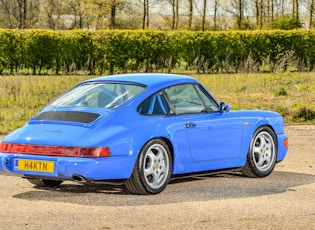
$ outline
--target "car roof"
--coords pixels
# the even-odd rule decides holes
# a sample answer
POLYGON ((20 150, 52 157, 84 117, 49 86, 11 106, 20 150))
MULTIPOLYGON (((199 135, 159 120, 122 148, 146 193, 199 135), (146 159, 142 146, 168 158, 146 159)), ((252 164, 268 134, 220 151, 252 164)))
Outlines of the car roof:
POLYGON ((153 87, 164 87, 176 84, 185 83, 195 83, 199 82, 195 79, 191 77, 180 75, 175 74, 153 73, 134 73, 132 74, 122 74, 105 76, 92 79, 85 81, 86 82, 98 82, 102 81, 111 82, 123 82, 135 84, 139 84, 144 85, 150 88, 153 87))

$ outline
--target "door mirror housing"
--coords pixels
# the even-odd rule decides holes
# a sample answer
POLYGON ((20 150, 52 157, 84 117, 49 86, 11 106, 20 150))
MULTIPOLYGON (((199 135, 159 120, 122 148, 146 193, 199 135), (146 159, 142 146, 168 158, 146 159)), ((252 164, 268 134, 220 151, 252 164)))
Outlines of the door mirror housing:
POLYGON ((219 108, 221 113, 225 113, 230 111, 230 106, 225 102, 220 102, 219 108))

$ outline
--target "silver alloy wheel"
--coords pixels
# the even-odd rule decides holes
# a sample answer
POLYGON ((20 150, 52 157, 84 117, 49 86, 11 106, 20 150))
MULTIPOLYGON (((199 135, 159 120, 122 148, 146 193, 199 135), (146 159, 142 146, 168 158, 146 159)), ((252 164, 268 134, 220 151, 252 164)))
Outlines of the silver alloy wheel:
POLYGON ((144 156, 143 172, 146 183, 153 189, 158 189, 162 186, 164 186, 165 182, 168 178, 168 173, 170 169, 170 165, 169 156, 167 150, 160 144, 153 144, 146 152, 144 156))
POLYGON ((274 162, 276 155, 276 150, 274 140, 270 134, 270 133, 269 133, 265 131, 259 133, 256 137, 254 141, 253 152, 253 161, 257 169, 264 172, 268 171, 270 168, 274 166, 274 162))
POLYGON ((172 173, 172 153, 170 150, 170 146, 164 140, 159 138, 155 138, 147 142, 142 148, 139 154, 134 168, 132 174, 128 180, 126 181, 125 185, 129 192, 140 195, 158 194, 164 190, 170 180, 172 173))

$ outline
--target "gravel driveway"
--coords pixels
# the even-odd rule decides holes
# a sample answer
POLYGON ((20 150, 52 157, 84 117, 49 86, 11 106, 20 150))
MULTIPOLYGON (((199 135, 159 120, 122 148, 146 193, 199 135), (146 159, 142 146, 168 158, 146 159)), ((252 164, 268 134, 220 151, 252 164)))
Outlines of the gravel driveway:
POLYGON ((69 182, 64 184, 60 188, 48 189, 34 187, 27 181, 20 178, 0 176, 0 214, 1 226, 6 229, 164 229, 315 229, 315 126, 288 126, 285 131, 289 136, 289 151, 285 160, 277 165, 274 172, 266 178, 260 179, 253 179, 241 177, 237 174, 224 174, 186 179, 174 180, 161 194, 153 196, 133 196, 126 193, 119 187, 108 186, 104 187, 96 186, 88 187, 69 182))

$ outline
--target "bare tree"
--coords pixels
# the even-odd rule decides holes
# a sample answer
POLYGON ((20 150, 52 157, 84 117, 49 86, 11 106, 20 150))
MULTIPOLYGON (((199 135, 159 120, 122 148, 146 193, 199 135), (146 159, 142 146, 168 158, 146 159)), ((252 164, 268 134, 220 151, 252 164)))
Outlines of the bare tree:
POLYGON ((194 0, 188 0, 189 4, 189 15, 188 26, 190 30, 192 28, 193 14, 193 6, 194 0))
POLYGON ((0 19, 4 20, 0 23, 6 25, 10 28, 16 28, 23 29, 32 28, 38 20, 39 13, 40 9, 39 4, 40 6, 40 0, 1 0, 0 3, 0 11, 2 18, 0 19))
POLYGON ((235 20, 235 24, 237 29, 242 29, 242 26, 244 22, 244 16, 245 4, 245 0, 231 0, 231 5, 228 7, 230 8, 225 10, 230 13, 234 16, 235 20))
MULTIPOLYGON (((203 2, 199 1, 194 1, 192 2, 194 6, 194 8, 199 16, 201 17, 201 22, 200 27, 197 27, 203 31, 205 30, 206 19, 207 7, 208 1, 206 0, 201 1, 203 2)), ((214 0, 216 1, 218 0, 214 0)))
POLYGON ((280 3, 280 8, 281 16, 282 18, 285 14, 285 7, 286 3, 285 5, 285 0, 281 0, 280 3))
POLYGON ((69 1, 67 2, 69 10, 69 14, 72 15, 73 24, 72 27, 75 28, 79 28, 83 29, 83 13, 82 9, 84 4, 83 5, 83 0, 79 0, 75 1, 69 1))
POLYGON ((0 7, 2 19, 1 21, 2 26, 9 26, 7 27, 11 29, 15 26, 13 13, 14 11, 14 2, 12 1, 4 0, 0 0, 0 7))
POLYGON ((176 6, 175 7, 176 11, 175 9, 176 14, 176 18, 175 29, 177 30, 178 29, 179 21, 179 0, 176 0, 176 6))
POLYGON ((314 0, 311 1, 310 12, 310 21, 309 28, 312 28, 313 20, 314 9, 315 5, 313 4, 315 4, 314 0))
POLYGON ((146 29, 147 28, 148 30, 149 26, 149 0, 143 0, 143 14, 142 29, 146 29))
POLYGON ((257 25, 261 30, 263 26, 264 16, 264 0, 255 0, 256 22, 257 25))
POLYGON ((313 19, 315 4, 315 0, 305 0, 302 2, 304 6, 309 12, 309 25, 308 23, 309 29, 312 28, 313 23, 313 19))
POLYGON ((117 5, 113 4, 111 7, 111 11, 110 24, 110 29, 114 29, 116 26, 116 11, 117 5))
POLYGON ((299 0, 292 0, 292 14, 293 18, 295 18, 298 23, 299 19, 299 0))
POLYGON ((17 0, 18 10, 18 27, 19 29, 23 29, 27 28, 26 24, 27 12, 28 14, 27 9, 27 0, 17 0))
POLYGON ((271 2, 271 6, 270 4, 271 10, 271 21, 272 23, 275 19, 274 14, 274 6, 275 8, 274 0, 270 0, 271 2))
POLYGON ((255 14, 256 21, 256 25, 260 27, 260 29, 262 28, 261 21, 261 17, 260 4, 262 0, 254 0, 255 14))
POLYGON ((207 1, 208 0, 203 0, 203 7, 202 22, 202 31, 205 31, 205 27, 206 17, 207 1))
POLYGON ((217 30, 218 28, 217 17, 219 5, 219 0, 214 0, 214 14, 213 18, 214 22, 214 30, 217 30))
POLYGON ((185 28, 193 29, 195 24, 197 29, 203 30, 207 30, 207 15, 213 15, 213 27, 216 31, 219 28, 231 28, 230 18, 234 16, 234 23, 233 28, 242 29, 250 25, 252 17, 255 17, 256 28, 263 28, 281 17, 293 17, 298 23, 300 20, 300 13, 307 11, 309 16, 309 22, 308 26, 311 27, 314 19, 314 14, 315 0, 211 0, 105 0, 0 0, 0 27, 5 28, 17 28, 21 29, 32 28, 39 28, 62 29, 69 28, 100 29, 109 28, 113 29, 118 28, 139 28, 148 29, 151 22, 152 29, 165 29, 169 27, 173 30, 183 28, 181 24, 181 19, 185 17, 183 21, 185 28), (179 14, 181 11, 187 14, 183 16, 179 14), (156 13, 156 18, 149 14, 156 13), (164 17, 165 22, 159 20, 164 17), (69 22, 72 22, 72 26, 69 26, 69 22), (199 22, 198 26, 195 20, 199 22))
POLYGON ((54 30, 63 28, 62 27, 63 23, 61 18, 64 13, 63 6, 63 0, 43 0, 42 3, 43 13, 47 18, 47 22, 49 29, 54 29, 54 30))
POLYGON ((178 29, 179 13, 179 0, 168 0, 171 5, 172 11, 172 30, 178 29))
POLYGON ((244 4, 244 1, 242 0, 238 0, 238 17, 237 21, 239 30, 242 26, 244 13, 244 6, 243 8, 244 4))
POLYGON ((313 0, 311 0, 310 7, 310 11, 309 24, 309 28, 312 28, 313 18, 314 9, 315 5, 314 7, 315 1, 313 0))
POLYGON ((116 14, 118 7, 124 4, 122 0, 111 0, 110 2, 109 0, 110 16, 110 29, 115 29, 116 27, 116 14))

